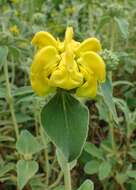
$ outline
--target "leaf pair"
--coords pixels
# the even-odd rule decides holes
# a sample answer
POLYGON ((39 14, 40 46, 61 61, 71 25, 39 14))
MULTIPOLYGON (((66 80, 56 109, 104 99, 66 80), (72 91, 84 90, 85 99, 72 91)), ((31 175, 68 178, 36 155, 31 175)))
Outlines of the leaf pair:
MULTIPOLYGON (((19 153, 25 157, 25 159, 29 159, 33 156, 32 155, 40 151, 43 147, 36 139, 33 135, 26 130, 22 131, 18 141, 17 140, 16 147, 19 153)), ((36 161, 32 160, 22 160, 24 159, 17 161, 17 183, 20 190, 24 189, 23 188, 27 183, 35 174, 38 170, 39 167, 36 161)))

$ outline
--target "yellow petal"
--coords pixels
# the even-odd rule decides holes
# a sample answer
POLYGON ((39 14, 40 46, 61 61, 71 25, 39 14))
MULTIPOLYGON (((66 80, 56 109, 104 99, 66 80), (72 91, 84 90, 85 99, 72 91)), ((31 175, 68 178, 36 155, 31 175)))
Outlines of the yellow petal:
POLYGON ((46 96, 46 95, 55 91, 55 88, 49 86, 48 83, 49 85, 48 79, 44 79, 46 78, 41 74, 42 75, 37 75, 35 72, 34 74, 32 73, 31 72, 30 77, 31 85, 33 90, 40 96, 46 96))
POLYGON ((53 47, 57 48, 57 42, 55 38, 49 33, 48 32, 40 31, 41 32, 37 32, 34 36, 32 40, 32 44, 36 45, 39 49, 40 48, 47 46, 55 46, 53 47))
POLYGON ((34 91, 41 96, 48 94, 49 92, 53 92, 51 91, 55 89, 49 86, 49 81, 48 77, 51 73, 56 67, 58 63, 58 56, 57 52, 55 48, 51 46, 47 46, 49 47, 45 47, 38 51, 39 52, 35 55, 34 60, 31 66, 30 75, 31 84, 34 91))
POLYGON ((77 88, 76 93, 77 96, 82 97, 94 98, 96 96, 97 90, 97 80, 92 74, 88 72, 89 73, 85 72, 87 73, 82 72, 85 74, 85 80, 86 80, 85 82, 81 87, 77 88))
POLYGON ((79 56, 83 53, 87 51, 91 51, 98 52, 101 50, 101 45, 99 40, 95 38, 89 38, 85 40, 80 44, 80 45, 76 51, 76 54, 79 56))
POLYGON ((90 98, 94 98, 96 96, 97 90, 97 83, 95 79, 95 81, 91 80, 93 81, 87 81, 82 85, 84 86, 79 87, 76 92, 76 96, 90 98))
POLYGON ((80 65, 81 64, 84 67, 88 68, 89 70, 93 72, 97 79, 97 80, 101 81, 105 81, 106 73, 105 64, 103 60, 97 53, 93 52, 89 51, 91 52, 85 52, 78 61, 80 65))
POLYGON ((68 50, 63 54, 62 59, 58 68, 58 69, 53 72, 50 79, 50 84, 53 86, 61 88, 68 90, 74 89, 75 88, 81 85, 83 81, 83 78, 82 73, 79 72, 76 62, 74 60, 74 56, 70 50, 68 50))
POLYGON ((65 35, 64 45, 65 47, 72 41, 73 37, 73 28, 71 27, 67 27, 65 35))
POLYGON ((80 42, 78 42, 74 40, 72 40, 70 45, 73 51, 74 51, 80 46, 80 42))
POLYGON ((59 56, 56 49, 55 48, 51 46, 46 46, 48 47, 45 47, 39 50, 36 54, 34 58, 34 60, 31 67, 31 71, 34 72, 39 73, 43 73, 43 71, 45 75, 49 75, 54 69, 57 65, 59 60, 59 56))

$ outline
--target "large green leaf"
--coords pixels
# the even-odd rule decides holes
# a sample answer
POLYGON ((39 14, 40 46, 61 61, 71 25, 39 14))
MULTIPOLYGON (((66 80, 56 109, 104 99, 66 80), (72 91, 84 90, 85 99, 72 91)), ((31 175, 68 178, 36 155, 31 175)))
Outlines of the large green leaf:
POLYGON ((59 149, 61 150, 65 157, 69 162, 74 160, 75 159, 79 156, 81 152, 87 136, 88 128, 88 109, 81 103, 71 95, 67 92, 63 91, 59 91, 44 107, 41 113, 41 121, 44 128, 46 132, 50 138, 59 149))
POLYGON ((35 174, 38 170, 38 165, 36 161, 28 160, 19 160, 17 163, 17 181, 19 189, 22 190, 23 188, 27 183, 35 174))

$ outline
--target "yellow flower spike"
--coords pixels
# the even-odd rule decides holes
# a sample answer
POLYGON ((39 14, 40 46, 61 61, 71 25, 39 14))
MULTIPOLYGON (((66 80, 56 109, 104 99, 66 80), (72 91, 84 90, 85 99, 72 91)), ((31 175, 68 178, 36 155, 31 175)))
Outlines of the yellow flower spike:
POLYGON ((48 32, 40 31, 41 32, 37 32, 34 36, 32 40, 32 44, 38 47, 39 48, 40 48, 47 46, 55 46, 53 47, 57 48, 58 44, 55 38, 49 33, 48 32))
POLYGON ((50 84, 53 86, 59 87, 64 89, 69 90, 73 89, 79 86, 83 83, 83 77, 81 73, 79 71, 76 62, 74 60, 74 55, 70 48, 67 48, 66 52, 62 55, 62 59, 58 68, 58 69, 53 72, 50 79, 50 84))
POLYGON ((102 82, 105 81, 106 74, 106 70, 104 61, 103 60, 97 53, 93 52, 89 51, 91 52, 87 51, 89 52, 85 52, 78 61, 79 63, 80 64, 85 67, 92 71, 93 71, 93 72, 97 79, 98 80, 102 82))
POLYGON ((37 92, 37 94, 41 95, 41 96, 45 95, 53 90, 53 88, 49 86, 49 81, 48 76, 50 75, 57 65, 58 64, 59 56, 57 53, 57 51, 54 47, 50 46, 46 47, 45 47, 38 51, 34 58, 34 60, 31 66, 31 73, 30 75, 31 83, 33 90, 37 92))
POLYGON ((87 51, 92 51, 97 52, 101 51, 101 45, 99 40, 95 38, 89 38, 85 40, 80 44, 80 45, 76 51, 75 53, 79 56, 83 53, 87 51))
POLYGON ((81 97, 90 98, 94 98, 96 96, 97 90, 97 80, 93 74, 92 72, 87 69, 86 69, 81 66, 80 69, 81 73, 83 73, 85 82, 83 85, 78 88, 77 87, 76 94, 77 96, 81 97))

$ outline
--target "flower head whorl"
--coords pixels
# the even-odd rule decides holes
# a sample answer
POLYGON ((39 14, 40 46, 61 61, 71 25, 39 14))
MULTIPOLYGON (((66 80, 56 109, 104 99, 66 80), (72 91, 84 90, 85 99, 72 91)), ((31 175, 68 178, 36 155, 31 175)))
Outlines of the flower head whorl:
POLYGON ((56 40, 50 33, 42 31, 36 33, 32 40, 32 44, 36 46, 38 50, 35 55, 31 67, 30 76, 31 84, 33 89, 38 95, 43 96, 53 92, 58 88, 64 89, 66 90, 70 90, 74 89, 77 96, 84 97, 95 97, 97 92, 97 83, 105 81, 106 73, 105 68, 105 64, 103 60, 98 53, 101 49, 101 45, 99 41, 95 38, 89 38, 85 40, 81 43, 76 41, 73 39, 74 33, 72 27, 68 27, 66 31, 65 36, 64 42, 62 42, 58 39, 56 40))

